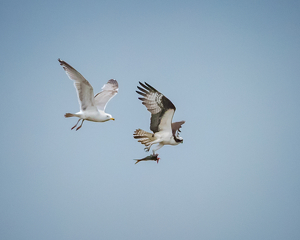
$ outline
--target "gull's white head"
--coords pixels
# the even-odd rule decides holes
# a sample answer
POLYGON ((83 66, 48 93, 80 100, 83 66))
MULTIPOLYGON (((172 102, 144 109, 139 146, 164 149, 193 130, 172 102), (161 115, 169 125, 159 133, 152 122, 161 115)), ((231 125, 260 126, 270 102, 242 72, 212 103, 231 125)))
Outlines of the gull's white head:
POLYGON ((113 115, 107 114, 106 113, 105 119, 106 117, 105 121, 114 120, 116 120, 111 116, 113 115))

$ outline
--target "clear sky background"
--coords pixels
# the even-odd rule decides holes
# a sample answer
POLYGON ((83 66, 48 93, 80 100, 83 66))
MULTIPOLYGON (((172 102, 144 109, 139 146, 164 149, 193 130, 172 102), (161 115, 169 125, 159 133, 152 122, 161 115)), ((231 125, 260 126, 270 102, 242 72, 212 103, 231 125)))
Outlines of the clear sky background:
POLYGON ((300 2, 295 0, 253 1, 158 1, 154 0, 146 1, 20 1, 6 0, 0 2, 0 72, 1 76, 0 101, 1 108, 0 213, 0 237, 6 240, 51 240, 114 239, 147 240, 153 239, 258 240, 300 240, 300 112, 300 2), (136 128, 149 129, 150 114, 137 98, 135 91, 138 81, 146 81, 168 97, 177 108, 173 121, 185 120, 182 130, 183 144, 176 146, 166 146, 159 150, 161 162, 142 162, 136 165, 133 159, 145 157, 144 147, 131 136, 136 128), (119 81, 119 93, 109 103, 106 109, 116 120, 104 123, 85 122, 79 132, 69 130, 78 121, 74 118, 64 119, 64 113, 79 111, 75 88, 57 61, 58 57, 71 64, 93 85, 96 94, 111 77, 119 81))

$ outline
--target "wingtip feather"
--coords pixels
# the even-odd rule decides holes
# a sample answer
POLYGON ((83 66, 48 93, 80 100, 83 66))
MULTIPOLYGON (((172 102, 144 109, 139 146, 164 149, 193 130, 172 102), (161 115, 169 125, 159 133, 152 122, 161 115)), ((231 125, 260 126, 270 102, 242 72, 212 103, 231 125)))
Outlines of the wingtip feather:
POLYGON ((146 96, 146 93, 141 93, 143 92, 136 91, 137 93, 143 96, 146 96))
POLYGON ((156 90, 156 89, 146 82, 145 83, 147 86, 148 87, 153 91, 159 92, 156 90))
POLYGON ((151 91, 151 89, 144 84, 140 82, 139 82, 142 87, 149 91, 151 91))

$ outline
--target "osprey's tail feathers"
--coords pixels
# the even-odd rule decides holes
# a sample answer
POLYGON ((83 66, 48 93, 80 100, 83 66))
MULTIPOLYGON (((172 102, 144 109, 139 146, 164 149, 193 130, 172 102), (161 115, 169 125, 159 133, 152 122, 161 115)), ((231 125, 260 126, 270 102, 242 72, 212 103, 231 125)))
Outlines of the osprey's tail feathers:
POLYGON ((146 146, 152 145, 150 144, 155 140, 157 139, 154 136, 154 134, 152 134, 141 129, 137 129, 137 131, 136 129, 133 135, 136 140, 137 138, 139 143, 140 141, 140 143, 145 145, 146 146))

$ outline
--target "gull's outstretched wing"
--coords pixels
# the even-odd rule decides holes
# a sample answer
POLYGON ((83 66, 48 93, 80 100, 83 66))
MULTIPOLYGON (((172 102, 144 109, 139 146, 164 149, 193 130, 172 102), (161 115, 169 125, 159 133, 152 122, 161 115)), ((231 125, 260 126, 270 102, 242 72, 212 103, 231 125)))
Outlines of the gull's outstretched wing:
POLYGON ((78 99, 80 106, 81 111, 85 111, 89 108, 95 108, 94 104, 93 89, 89 82, 75 69, 70 65, 64 61, 63 61, 59 59, 58 60, 63 68, 70 79, 74 81, 74 85, 77 91, 78 99))
POLYGON ((108 102, 118 93, 118 83, 116 80, 112 79, 111 79, 102 87, 102 91, 96 94, 94 98, 95 104, 99 110, 103 110, 104 111, 108 102))
POLYGON ((172 102, 161 93, 159 92, 154 88, 145 82, 145 84, 139 82, 142 87, 136 87, 141 91, 135 91, 139 94, 143 96, 139 98, 142 102, 147 108, 147 109, 151 114, 151 119, 150 128, 153 132, 166 131, 171 132, 172 130, 171 125, 173 116, 176 109, 172 102))

